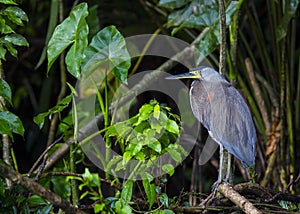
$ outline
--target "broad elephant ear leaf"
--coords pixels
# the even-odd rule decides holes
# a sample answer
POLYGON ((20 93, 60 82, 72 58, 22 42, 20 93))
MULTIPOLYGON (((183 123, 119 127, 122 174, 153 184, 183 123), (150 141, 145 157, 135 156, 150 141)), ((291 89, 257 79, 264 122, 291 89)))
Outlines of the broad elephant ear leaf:
POLYGON ((102 66, 108 71, 111 71, 121 82, 126 83, 127 75, 128 70, 131 64, 130 60, 130 56, 128 52, 126 47, 126 43, 124 38, 121 34, 116 28, 115 26, 108 26, 96 34, 92 39, 90 45, 86 48, 82 62, 82 72, 83 76, 89 76, 97 67, 102 66))
POLYGON ((69 50, 66 56, 66 63, 68 71, 74 76, 78 78, 80 74, 80 66, 84 50, 87 46, 88 42, 88 35, 89 31, 88 26, 85 19, 88 15, 88 8, 86 3, 81 3, 72 9, 69 17, 56 27, 50 40, 48 44, 47 54, 48 58, 48 72, 59 55, 67 48, 72 45, 69 50))

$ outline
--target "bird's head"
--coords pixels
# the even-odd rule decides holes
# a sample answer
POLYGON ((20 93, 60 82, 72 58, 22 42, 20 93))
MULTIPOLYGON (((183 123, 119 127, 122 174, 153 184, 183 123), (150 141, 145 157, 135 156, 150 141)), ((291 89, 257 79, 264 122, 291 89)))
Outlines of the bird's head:
POLYGON ((168 79, 194 79, 210 81, 215 81, 220 79, 218 78, 223 78, 218 72, 211 68, 206 66, 198 66, 200 67, 193 68, 188 71, 190 72, 174 75, 165 78, 168 79))

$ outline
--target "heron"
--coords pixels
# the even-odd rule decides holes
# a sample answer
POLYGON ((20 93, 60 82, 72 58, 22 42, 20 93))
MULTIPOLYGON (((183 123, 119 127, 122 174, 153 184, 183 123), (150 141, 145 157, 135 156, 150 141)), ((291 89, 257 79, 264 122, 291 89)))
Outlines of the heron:
MULTIPOLYGON (((214 192, 223 179, 222 170, 224 148, 241 161, 243 167, 247 168, 255 164, 255 159, 256 131, 250 111, 245 101, 236 88, 226 80, 224 76, 210 67, 204 66, 200 66, 195 68, 189 69, 189 72, 167 77, 167 79, 182 79, 186 78, 193 79, 189 93, 192 112, 196 118, 208 131, 209 135, 220 147, 220 159, 218 180, 213 186, 214 192)), ((228 173, 224 179, 229 179, 228 173)))

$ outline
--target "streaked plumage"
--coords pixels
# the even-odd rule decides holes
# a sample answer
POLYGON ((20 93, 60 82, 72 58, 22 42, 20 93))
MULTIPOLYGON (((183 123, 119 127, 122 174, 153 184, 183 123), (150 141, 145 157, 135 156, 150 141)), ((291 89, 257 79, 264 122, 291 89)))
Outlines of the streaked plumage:
POLYGON ((203 125, 208 131, 210 136, 219 144, 223 146, 227 150, 241 161, 244 168, 248 167, 254 164, 255 160, 255 155, 256 133, 251 114, 249 109, 245 101, 238 91, 220 74, 210 67, 201 66, 190 70, 189 73, 177 75, 169 78, 170 79, 191 78, 195 79, 192 83, 190 91, 190 99, 192 110, 195 116, 203 125))

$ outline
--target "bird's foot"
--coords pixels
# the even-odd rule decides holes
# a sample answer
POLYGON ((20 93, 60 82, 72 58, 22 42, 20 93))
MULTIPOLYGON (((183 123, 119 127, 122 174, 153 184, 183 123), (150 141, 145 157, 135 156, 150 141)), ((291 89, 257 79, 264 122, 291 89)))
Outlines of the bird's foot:
POLYGON ((215 197, 217 190, 218 187, 220 183, 224 182, 228 184, 230 184, 229 179, 226 178, 222 180, 218 180, 212 185, 211 189, 212 187, 213 197, 214 198, 215 197))
POLYGON ((216 196, 217 188, 221 182, 221 181, 218 180, 215 182, 214 183, 211 188, 211 189, 213 193, 212 199, 213 198, 216 196))

